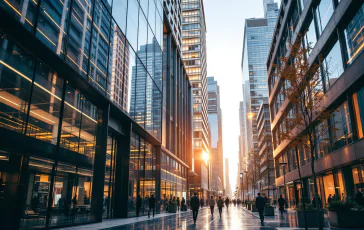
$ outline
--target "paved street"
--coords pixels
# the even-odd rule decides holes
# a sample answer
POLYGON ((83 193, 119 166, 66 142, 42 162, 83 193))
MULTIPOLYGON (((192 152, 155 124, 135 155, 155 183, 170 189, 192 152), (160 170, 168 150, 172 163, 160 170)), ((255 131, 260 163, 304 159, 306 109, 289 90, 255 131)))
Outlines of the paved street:
POLYGON ((200 209, 196 225, 193 224, 192 212, 190 211, 180 213, 176 215, 160 214, 153 218, 144 217, 115 220, 105 221, 101 223, 81 226, 79 227, 67 228, 75 230, 94 229, 111 229, 115 230, 138 229, 154 230, 173 229, 210 229, 249 230, 270 230, 275 228, 268 226, 261 226, 259 219, 250 213, 244 210, 240 207, 229 207, 228 212, 225 207, 223 210, 222 218, 219 217, 217 208, 215 208, 215 213, 214 217, 211 216, 209 208, 200 209))

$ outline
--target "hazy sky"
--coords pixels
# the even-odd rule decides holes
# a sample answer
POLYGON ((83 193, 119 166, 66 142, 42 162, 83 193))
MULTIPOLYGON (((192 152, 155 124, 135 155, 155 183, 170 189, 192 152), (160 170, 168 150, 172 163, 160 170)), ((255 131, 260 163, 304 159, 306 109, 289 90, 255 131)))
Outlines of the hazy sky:
POLYGON ((239 103, 242 99, 242 80, 243 78, 241 69, 242 49, 245 18, 263 17, 263 0, 204 0, 205 13, 207 28, 207 68, 208 76, 214 76, 220 86, 221 102, 223 130, 223 139, 224 157, 229 158, 229 172, 231 188, 233 193, 236 182, 239 142, 238 144, 239 128, 239 103))

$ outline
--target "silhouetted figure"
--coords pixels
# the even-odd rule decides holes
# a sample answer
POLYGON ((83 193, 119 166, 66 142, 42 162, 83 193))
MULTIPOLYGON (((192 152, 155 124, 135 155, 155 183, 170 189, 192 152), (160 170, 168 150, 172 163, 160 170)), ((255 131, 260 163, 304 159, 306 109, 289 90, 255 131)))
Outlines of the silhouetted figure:
POLYGON ((138 193, 136 201, 136 216, 139 217, 140 211, 142 204, 142 200, 140 195, 138 193))
POLYGON ((149 206, 148 217, 150 217, 150 213, 152 209, 153 211, 153 218, 155 214, 155 209, 156 199, 153 194, 152 196, 151 194, 151 198, 150 196, 148 203, 149 201, 149 206))
POLYGON ((263 197, 262 197, 260 193, 258 193, 256 199, 256 208, 258 209, 259 215, 261 222, 262 224, 264 221, 264 215, 265 201, 263 197))
POLYGON ((220 218, 221 218, 222 211, 223 205, 224 207, 224 202, 221 197, 220 195, 219 198, 217 202, 217 204, 219 212, 220 218))
POLYGON ((329 194, 329 196, 327 200, 327 203, 330 204, 331 203, 333 199, 331 194, 329 194))
POLYGON ((180 207, 181 203, 179 197, 177 197, 177 202, 176 200, 177 204, 177 211, 180 211, 180 207))
MULTIPOLYGON (((313 200, 312 198, 311 204, 315 207, 316 207, 316 199, 314 195, 313 196, 313 200)), ((318 207, 321 208, 322 203, 320 198, 319 195, 317 201, 318 199, 318 207)))
POLYGON ((184 197, 182 197, 181 204, 181 210, 183 211, 187 211, 186 206, 186 201, 184 197))
POLYGON ((31 200, 31 207, 34 212, 36 212, 39 204, 39 200, 38 196, 34 196, 31 200))
POLYGON ((269 201, 265 193, 263 193, 263 199, 264 197, 265 204, 269 203, 269 201))
POLYGON ((225 206, 227 207, 227 211, 229 206, 230 201, 228 197, 225 199, 225 206))
POLYGON ((239 197, 237 200, 237 205, 238 207, 241 203, 241 201, 239 197))
POLYGON ((280 214, 281 214, 282 216, 285 211, 284 207, 285 205, 285 201, 283 197, 282 196, 281 194, 279 199, 278 197, 278 202, 280 214))
POLYGON ((362 192, 358 190, 355 197, 355 201, 360 205, 364 205, 363 194, 362 192))
POLYGON ((193 212, 193 216, 194 224, 195 224, 197 219, 199 207, 199 200, 197 196, 197 194, 195 191, 194 196, 191 197, 191 201, 190 202, 191 208, 193 212))
POLYGON ((213 217, 215 204, 215 199, 214 201, 213 197, 212 195, 209 201, 209 204, 212 217, 213 217))
POLYGON ((203 198, 200 198, 200 205, 202 209, 204 205, 204 202, 203 198))

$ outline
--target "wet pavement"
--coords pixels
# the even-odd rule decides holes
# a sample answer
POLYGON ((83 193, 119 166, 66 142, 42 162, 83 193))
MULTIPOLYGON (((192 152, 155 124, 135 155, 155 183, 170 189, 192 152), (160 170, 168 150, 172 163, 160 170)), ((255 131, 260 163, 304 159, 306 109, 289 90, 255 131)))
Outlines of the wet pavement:
POLYGON ((105 229, 118 230, 143 230, 141 229, 150 230, 166 230, 179 229, 183 230, 188 229, 197 229, 220 230, 224 229, 229 230, 271 230, 276 229, 269 226, 261 225, 259 218, 246 211, 241 207, 234 207, 224 208, 221 218, 219 217, 217 208, 215 208, 214 217, 211 216, 209 208, 200 209, 196 225, 193 223, 192 212, 190 211, 173 214, 160 214, 150 218, 146 217, 132 218, 115 220, 105 221, 101 223, 85 225, 76 227, 68 228, 66 229, 81 230, 105 229))
MULTIPOLYGON (((121 230, 170 230, 175 229, 188 230, 192 229, 217 230, 275 230, 299 230, 305 228, 297 228, 297 222, 296 215, 294 210, 289 210, 282 216, 278 214, 278 210, 275 208, 275 216, 266 216, 263 224, 261 224, 257 212, 252 213, 241 206, 240 207, 230 206, 228 210, 224 206, 222 216, 223 217, 219 217, 217 208, 215 208, 214 217, 210 214, 210 209, 207 207, 199 210, 198 220, 196 224, 193 224, 192 211, 182 212, 175 214, 166 213, 158 214, 153 218, 153 217, 148 218, 147 216, 122 219, 117 219, 105 220, 100 223, 90 224, 66 228, 64 229, 73 230, 91 230, 98 229, 121 230)), ((332 230, 335 228, 329 228, 327 218, 325 218, 325 226, 324 230, 332 230)), ((310 228, 314 230, 318 228, 310 228)))

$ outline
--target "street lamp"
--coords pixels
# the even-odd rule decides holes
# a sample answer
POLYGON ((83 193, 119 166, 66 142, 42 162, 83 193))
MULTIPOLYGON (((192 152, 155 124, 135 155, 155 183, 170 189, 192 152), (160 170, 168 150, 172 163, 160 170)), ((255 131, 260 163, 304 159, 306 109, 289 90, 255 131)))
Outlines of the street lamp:
POLYGON ((285 174, 286 174, 285 172, 286 166, 289 164, 286 162, 281 162, 279 163, 282 169, 283 169, 284 179, 284 189, 285 201, 287 198, 286 185, 286 181, 285 174))
POLYGON ((243 174, 246 174, 246 186, 248 199, 249 202, 249 194, 248 179, 248 171, 244 170, 246 171, 243 171, 243 174))
POLYGON ((241 186, 243 201, 245 201, 244 187, 243 184, 244 184, 243 179, 243 174, 245 173, 240 173, 241 182, 241 186))

